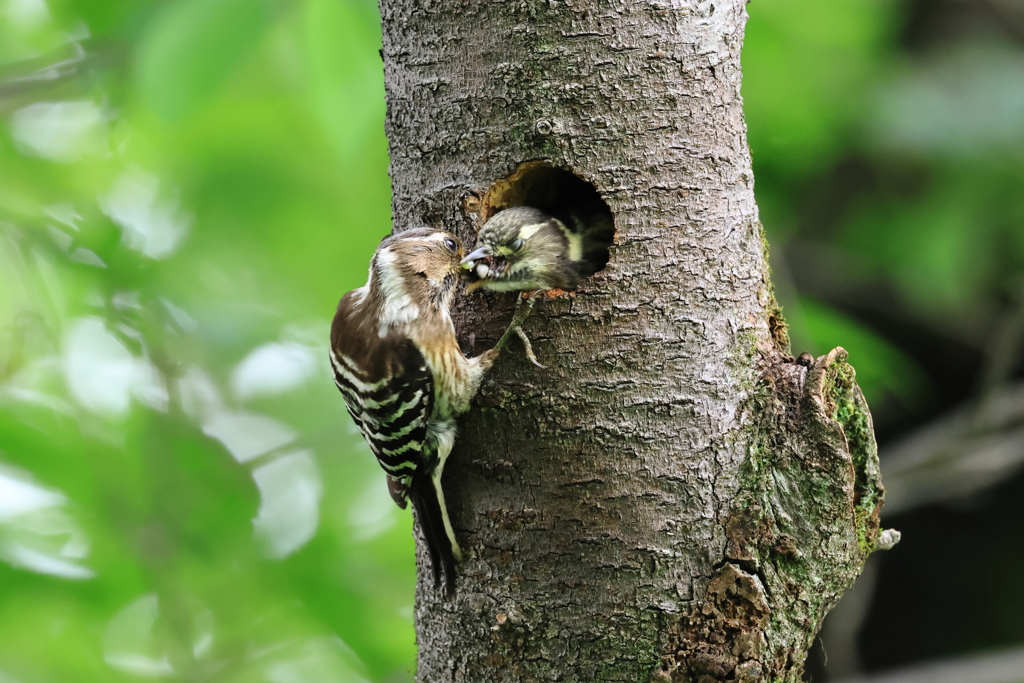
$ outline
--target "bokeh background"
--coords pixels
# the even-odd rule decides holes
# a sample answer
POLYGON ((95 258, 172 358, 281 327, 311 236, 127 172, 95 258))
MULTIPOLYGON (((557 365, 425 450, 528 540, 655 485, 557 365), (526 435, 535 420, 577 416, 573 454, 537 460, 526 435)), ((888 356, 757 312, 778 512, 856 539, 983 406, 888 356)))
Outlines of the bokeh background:
MULTIPOLYGON (((410 516, 391 504, 379 470, 343 410, 325 365, 327 329, 339 295, 364 282, 369 254, 391 225, 377 8, 365 0, 0 0, 0 683, 166 680, 290 683, 411 681, 415 652, 412 622, 414 566, 410 516)), ((884 522, 905 532, 902 544, 872 561, 863 579, 828 620, 809 669, 818 682, 971 655, 969 682, 1024 651, 1023 533, 1024 456, 1024 4, 1018 0, 754 0, 744 56, 744 89, 759 206, 770 238, 774 276, 797 351, 847 347, 874 412, 889 495, 884 522)))

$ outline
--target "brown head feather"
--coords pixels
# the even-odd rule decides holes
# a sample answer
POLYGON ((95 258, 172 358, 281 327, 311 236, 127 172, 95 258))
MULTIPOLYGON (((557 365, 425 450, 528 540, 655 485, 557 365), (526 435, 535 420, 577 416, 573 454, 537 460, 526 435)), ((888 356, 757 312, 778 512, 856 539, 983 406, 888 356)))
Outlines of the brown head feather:
POLYGON ((448 310, 462 273, 459 263, 464 254, 462 243, 452 233, 426 228, 417 228, 383 239, 372 260, 367 284, 346 294, 340 302, 332 326, 331 342, 334 349, 357 362, 361 368, 371 373, 370 382, 393 376, 408 359, 407 354, 417 352, 411 336, 422 344, 457 345, 448 310))

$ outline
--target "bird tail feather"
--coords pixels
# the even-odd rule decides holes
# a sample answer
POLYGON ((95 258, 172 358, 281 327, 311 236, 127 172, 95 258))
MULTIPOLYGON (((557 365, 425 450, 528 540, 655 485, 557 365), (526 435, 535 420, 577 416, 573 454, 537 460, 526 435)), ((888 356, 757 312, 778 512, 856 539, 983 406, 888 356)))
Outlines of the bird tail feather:
POLYGON ((414 476, 411 485, 410 496, 416 513, 416 517, 426 544, 432 567, 435 587, 440 587, 443 576, 446 595, 452 595, 454 588, 455 564, 452 546, 447 535, 444 523, 444 514, 433 483, 430 476, 414 476))

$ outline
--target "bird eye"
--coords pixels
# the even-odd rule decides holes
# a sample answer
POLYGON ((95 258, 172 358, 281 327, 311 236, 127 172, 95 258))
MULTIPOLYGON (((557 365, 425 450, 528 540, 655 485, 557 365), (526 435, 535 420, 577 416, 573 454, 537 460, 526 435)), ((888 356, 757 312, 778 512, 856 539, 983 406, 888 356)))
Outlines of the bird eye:
POLYGON ((524 240, 521 238, 516 238, 510 245, 511 249, 516 252, 520 251, 524 245, 524 240))
POLYGON ((458 244, 455 240, 450 238, 446 238, 443 242, 445 247, 451 251, 456 252, 458 248, 458 244))

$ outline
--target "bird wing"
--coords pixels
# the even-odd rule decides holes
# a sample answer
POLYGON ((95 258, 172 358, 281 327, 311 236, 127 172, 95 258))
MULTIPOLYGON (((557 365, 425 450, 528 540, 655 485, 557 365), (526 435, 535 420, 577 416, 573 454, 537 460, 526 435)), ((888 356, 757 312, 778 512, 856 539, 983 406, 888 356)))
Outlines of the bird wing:
POLYGON ((453 548, 445 530, 443 509, 430 473, 437 455, 433 441, 428 441, 428 427, 433 405, 433 377, 421 353, 409 340, 391 348, 391 356, 385 365, 390 371, 380 376, 369 377, 356 371, 354 359, 337 348, 332 349, 331 357, 336 384, 344 397, 347 408, 388 477, 388 491, 397 504, 404 509, 407 499, 411 499, 425 540, 433 572, 435 585, 440 585, 443 576, 446 593, 450 595, 453 589, 455 573, 453 548))
POLYGON ((445 512, 432 476, 438 458, 436 437, 430 438, 428 429, 434 406, 434 379, 424 357, 411 339, 393 332, 381 337, 372 317, 353 315, 358 298, 349 292, 342 301, 332 326, 331 341, 331 360, 335 382, 343 397, 348 410, 387 476, 389 494, 400 507, 406 507, 406 501, 411 499, 429 554, 435 585, 440 585, 443 575, 446 592, 451 595, 455 579, 453 539, 449 539, 445 526, 445 512))
POLYGON ((381 466, 389 476, 389 491, 398 504, 404 507, 409 480, 425 456, 423 451, 427 436, 427 427, 433 405, 433 378, 424 358, 409 339, 393 340, 385 339, 374 349, 380 357, 369 363, 358 363, 348 344, 335 344, 331 354, 335 382, 342 394, 349 413, 359 428, 381 466))

